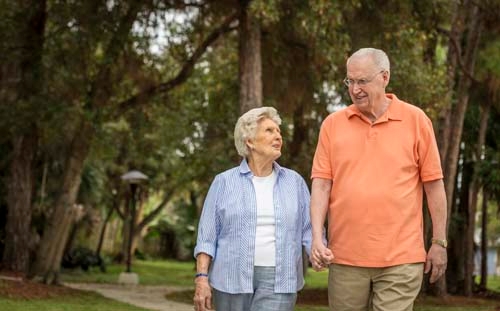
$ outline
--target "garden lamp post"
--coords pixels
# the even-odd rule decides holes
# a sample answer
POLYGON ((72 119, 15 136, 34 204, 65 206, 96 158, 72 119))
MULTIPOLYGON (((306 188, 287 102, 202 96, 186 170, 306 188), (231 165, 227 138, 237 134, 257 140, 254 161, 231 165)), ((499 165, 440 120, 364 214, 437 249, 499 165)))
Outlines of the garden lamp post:
MULTIPOLYGON (((141 183, 149 178, 141 172, 136 170, 133 170, 128 172, 121 176, 122 180, 129 184, 130 188, 130 209, 128 214, 129 226, 126 264, 126 273, 131 275, 132 249, 132 245, 134 234, 136 208, 137 196, 137 191, 141 183)), ((133 279, 137 279, 136 275, 133 279)), ((136 283, 135 281, 131 283, 136 283)))

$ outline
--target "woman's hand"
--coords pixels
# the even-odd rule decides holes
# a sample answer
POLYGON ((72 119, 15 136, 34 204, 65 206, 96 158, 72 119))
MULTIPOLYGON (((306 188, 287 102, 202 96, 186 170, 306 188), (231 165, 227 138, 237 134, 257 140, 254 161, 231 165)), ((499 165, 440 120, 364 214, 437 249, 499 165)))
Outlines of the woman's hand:
POLYGON ((312 266, 315 271, 321 271, 325 268, 329 266, 333 261, 334 256, 330 249, 325 246, 321 241, 315 241, 313 240, 310 259, 312 266))
POLYGON ((195 292, 193 300, 194 302, 194 306, 196 311, 205 311, 212 310, 212 290, 210 286, 208 281, 208 277, 197 277, 195 280, 195 292))

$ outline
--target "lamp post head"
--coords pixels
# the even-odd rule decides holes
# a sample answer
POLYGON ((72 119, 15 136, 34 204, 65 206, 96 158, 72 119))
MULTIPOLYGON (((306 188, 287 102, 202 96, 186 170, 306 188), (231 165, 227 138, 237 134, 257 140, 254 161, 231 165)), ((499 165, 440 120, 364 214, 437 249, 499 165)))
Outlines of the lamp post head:
POLYGON ((143 181, 148 180, 148 176, 147 176, 143 173, 137 170, 132 170, 122 175, 121 178, 124 181, 130 184, 138 184, 142 182, 143 181))

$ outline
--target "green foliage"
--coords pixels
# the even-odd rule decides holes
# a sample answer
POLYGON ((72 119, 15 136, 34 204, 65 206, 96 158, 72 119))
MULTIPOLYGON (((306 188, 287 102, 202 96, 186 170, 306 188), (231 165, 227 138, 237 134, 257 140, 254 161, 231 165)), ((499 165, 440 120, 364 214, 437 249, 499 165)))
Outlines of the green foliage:
POLYGON ((396 93, 397 97, 423 108, 434 120, 444 103, 447 83, 445 63, 439 53, 448 42, 440 38, 436 28, 440 23, 448 18, 449 3, 445 1, 387 1, 382 4, 369 0, 364 0, 351 7, 348 3, 344 9, 344 25, 352 40, 351 47, 353 51, 363 47, 373 47, 383 49, 388 55, 391 62, 391 80, 387 91, 396 93))
POLYGON ((484 160, 480 162, 478 172, 482 184, 486 189, 490 193, 494 195, 500 193, 500 152, 491 149, 487 149, 485 153, 486 155, 484 160))
MULTIPOLYGON (((84 120, 93 123, 95 134, 81 179, 78 202, 100 209, 109 209, 117 199, 123 198, 126 188, 119 176, 131 169, 139 169, 150 177, 146 186, 150 198, 145 211, 151 212, 167 194, 169 213, 162 214, 162 222, 177 231, 184 248, 192 248, 194 225, 208 187, 216 174, 240 163, 233 144, 233 128, 239 114, 239 87, 238 32, 227 32, 207 49, 188 74, 188 79, 174 88, 151 97, 144 95, 132 106, 122 105, 131 97, 164 84, 177 76, 189 58, 221 20, 238 9, 235 1, 201 1, 188 5, 182 2, 154 1, 146 3, 122 0, 104 2, 49 0, 42 63, 43 86, 34 99, 0 107, 1 174, 7 173, 10 147, 7 141, 29 121, 37 120, 40 140, 35 170, 38 210, 50 209, 58 195, 68 154, 84 120), (115 36, 128 9, 141 3, 131 31, 115 36), (115 48, 120 53, 108 53, 115 48)), ((389 55, 392 66, 389 90, 402 99, 421 107, 435 120, 449 99, 446 73, 448 38, 442 30, 449 28, 453 3, 445 0, 399 1, 352 0, 348 1, 257 0, 251 2, 250 10, 261 21, 264 97, 264 104, 277 107, 283 120, 284 153, 279 162, 298 171, 307 179, 321 122, 335 104, 347 104, 351 101, 341 81, 345 75, 345 60, 350 53, 362 47, 371 46, 384 49, 389 55)), ((498 79, 499 65, 498 25, 491 20, 477 62, 478 81, 471 96, 464 137, 468 158, 477 138, 479 107, 486 97, 485 77, 498 79)), ((17 17, 21 16, 17 2, 1 0, 0 5, 0 57, 3 65, 16 59, 17 17)), ((498 150, 500 145, 498 112, 493 109, 488 131, 486 159, 480 168, 481 180, 493 194, 499 196, 498 150)), ((451 231, 462 225, 462 215, 453 215, 451 231)), ((0 94, 7 94, 10 90, 2 83, 0 94)), ((493 219, 492 239, 498 229, 493 219)), ((1 185, 0 193, 5 194, 6 186, 1 185)))
MULTIPOLYGON (((198 220, 198 207, 195 198, 186 199, 185 197, 177 196, 165 211, 160 219, 149 227, 147 236, 144 239, 146 243, 152 243, 156 245, 161 245, 160 249, 162 258, 179 259, 188 260, 192 259, 192 250, 194 249, 196 238, 196 228, 198 220), (163 249, 168 245, 169 249, 163 249)), ((194 195, 193 191, 190 195, 194 195)))
POLYGON ((280 18, 281 13, 279 10, 279 0, 255 0, 250 2, 250 12, 256 16, 260 18, 261 25, 268 25, 277 22, 280 18))
POLYGON ((478 62, 478 70, 480 75, 488 74, 493 75, 498 79, 500 79, 500 57, 499 53, 500 49, 500 40, 494 38, 494 40, 487 42, 485 47, 481 51, 479 55, 478 62))

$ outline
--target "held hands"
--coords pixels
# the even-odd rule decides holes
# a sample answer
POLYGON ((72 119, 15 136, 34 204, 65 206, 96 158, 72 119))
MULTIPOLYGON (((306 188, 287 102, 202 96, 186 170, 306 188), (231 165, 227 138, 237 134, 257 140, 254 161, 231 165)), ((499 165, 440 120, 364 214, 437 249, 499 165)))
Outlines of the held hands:
POLYGON ((429 278, 430 283, 434 283, 444 275, 447 267, 447 253, 446 248, 436 244, 432 244, 427 254, 427 256, 424 269, 424 273, 428 274, 431 270, 430 280, 429 278))
POLYGON ((212 290, 209 284, 207 277, 197 277, 195 280, 195 292, 193 300, 194 302, 194 309, 198 311, 207 311, 212 310, 212 290))
POLYGON ((316 271, 322 271, 327 267, 333 262, 334 256, 330 249, 323 244, 321 240, 317 241, 313 241, 311 252, 310 260, 312 264, 313 269, 316 271))

